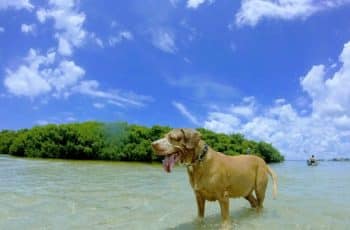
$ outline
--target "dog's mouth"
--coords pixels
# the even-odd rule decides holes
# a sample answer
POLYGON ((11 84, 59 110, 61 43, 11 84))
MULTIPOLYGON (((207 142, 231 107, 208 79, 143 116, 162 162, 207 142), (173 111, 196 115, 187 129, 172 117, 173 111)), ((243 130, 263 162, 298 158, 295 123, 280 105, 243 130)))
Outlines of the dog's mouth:
POLYGON ((176 153, 174 153, 166 155, 162 162, 164 170, 168 173, 170 173, 172 170, 174 166, 179 160, 180 159, 180 155, 177 151, 176 153))

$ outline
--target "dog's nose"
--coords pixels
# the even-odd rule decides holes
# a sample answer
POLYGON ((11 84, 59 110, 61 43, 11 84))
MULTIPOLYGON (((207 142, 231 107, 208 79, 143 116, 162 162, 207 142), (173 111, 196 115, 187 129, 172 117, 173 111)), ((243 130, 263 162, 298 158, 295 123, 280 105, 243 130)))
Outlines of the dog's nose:
POLYGON ((157 149, 158 144, 155 140, 155 142, 152 142, 151 145, 153 149, 157 149))

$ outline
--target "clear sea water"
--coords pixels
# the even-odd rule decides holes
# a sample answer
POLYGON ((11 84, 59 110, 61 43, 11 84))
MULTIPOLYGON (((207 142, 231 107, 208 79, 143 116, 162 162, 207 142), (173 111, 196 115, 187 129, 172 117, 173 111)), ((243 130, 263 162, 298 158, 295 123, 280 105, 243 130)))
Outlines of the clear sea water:
MULTIPOLYGON (((203 222, 196 221, 196 206, 194 197, 188 181, 186 170, 182 167, 178 167, 170 174, 165 173, 160 164, 127 163, 94 161, 45 160, 17 158, 0 154, 0 229, 186 229, 217 229, 221 226, 219 206, 217 202, 209 202, 206 206, 206 216, 203 222)), ((287 161, 280 164, 272 164, 271 166, 279 176, 278 195, 276 200, 272 199, 270 182, 264 209, 260 214, 250 208, 248 202, 243 199, 231 199, 230 211, 233 229, 350 229, 350 162, 322 162, 316 167, 308 167, 304 161, 287 161)))

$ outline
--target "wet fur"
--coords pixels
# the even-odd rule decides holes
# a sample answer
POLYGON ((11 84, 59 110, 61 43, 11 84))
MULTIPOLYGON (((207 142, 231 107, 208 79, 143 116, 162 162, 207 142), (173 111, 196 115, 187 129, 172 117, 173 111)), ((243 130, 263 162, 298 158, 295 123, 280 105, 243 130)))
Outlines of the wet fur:
POLYGON ((229 219, 229 198, 243 197, 249 201, 252 208, 262 209, 269 175, 273 178, 273 196, 276 197, 277 187, 277 176, 264 160, 257 156, 251 155, 228 156, 209 148, 203 160, 199 162, 197 159, 205 145, 204 141, 200 139, 200 135, 197 131, 190 129, 175 129, 168 133, 165 137, 152 143, 152 147, 158 155, 165 155, 177 152, 180 156, 180 161, 188 165, 187 170, 190 182, 195 195, 197 204, 199 217, 204 217, 205 207, 205 201, 218 201, 220 205, 222 219, 225 221, 229 219))

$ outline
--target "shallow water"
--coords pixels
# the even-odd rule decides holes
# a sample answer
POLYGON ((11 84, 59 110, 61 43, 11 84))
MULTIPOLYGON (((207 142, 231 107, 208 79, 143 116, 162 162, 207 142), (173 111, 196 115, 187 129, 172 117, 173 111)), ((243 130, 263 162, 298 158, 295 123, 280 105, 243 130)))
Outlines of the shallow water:
MULTIPOLYGON (((161 165, 157 164, 125 163, 90 161, 38 160, 11 157, 0 154, 0 229, 185 229, 216 229, 220 227, 220 218, 219 205, 215 202, 206 203, 206 217, 201 224, 196 221, 196 205, 184 167, 177 167, 170 175, 163 172, 161 165)), ((271 165, 279 176, 279 190, 277 200, 272 199, 270 182, 265 203, 265 208, 260 214, 249 208, 248 202, 243 199, 232 199, 230 213, 233 220, 232 227, 238 229, 350 229, 350 163, 344 162, 322 162, 318 167, 307 167, 305 162, 298 162, 288 161, 284 163, 271 165)))

